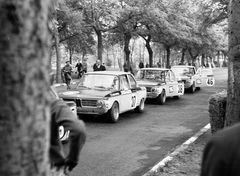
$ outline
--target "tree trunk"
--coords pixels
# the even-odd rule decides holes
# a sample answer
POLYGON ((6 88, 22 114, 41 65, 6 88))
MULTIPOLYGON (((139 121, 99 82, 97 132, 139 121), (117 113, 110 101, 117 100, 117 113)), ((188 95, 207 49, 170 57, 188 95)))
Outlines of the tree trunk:
POLYGON ((232 0, 230 0, 229 7, 229 17, 228 15, 229 22, 228 26, 229 30, 229 40, 228 47, 229 45, 228 55, 229 59, 228 70, 228 89, 227 104, 226 121, 226 125, 229 126, 234 124, 240 121, 240 110, 239 106, 240 102, 240 53, 240 23, 239 19, 240 13, 240 1, 232 0))
POLYGON ((182 48, 182 52, 181 61, 180 62, 182 66, 184 64, 185 56, 186 48, 182 48))
POLYGON ((98 43, 98 56, 97 56, 100 61, 102 62, 103 48, 102 32, 103 31, 95 29, 97 35, 98 43))
POLYGON ((206 66, 205 63, 205 54, 202 54, 201 62, 201 66, 206 66))
POLYGON ((149 66, 152 67, 153 67, 153 52, 150 45, 151 39, 151 35, 148 35, 148 38, 144 41, 146 41, 146 47, 148 51, 149 55, 149 66))
MULTIPOLYGON (((57 83, 61 82, 61 54, 59 46, 59 35, 57 27, 57 24, 53 24, 54 28, 54 34, 55 42, 56 58, 57 61, 56 66, 57 67, 56 70, 56 81, 57 83)), ((58 22, 57 21, 56 18, 54 21, 58 22)))
POLYGON ((166 67, 167 68, 171 68, 170 61, 170 47, 169 46, 165 46, 165 47, 167 54, 166 67))
POLYGON ((48 25, 52 5, 51 0, 41 0, 37 1, 31 0, 23 0, 19 1, 11 0, 0 0, 0 86, 0 137, 1 141, 0 150, 0 176, 44 176, 49 175, 48 163, 50 128, 50 121, 49 84, 50 54, 52 37, 48 25))
POLYGON ((126 58, 126 61, 128 65, 128 70, 130 70, 130 61, 129 63, 130 59, 129 61, 130 56, 129 43, 130 43, 131 35, 130 33, 126 33, 124 34, 125 38, 125 41, 124 50, 126 58))

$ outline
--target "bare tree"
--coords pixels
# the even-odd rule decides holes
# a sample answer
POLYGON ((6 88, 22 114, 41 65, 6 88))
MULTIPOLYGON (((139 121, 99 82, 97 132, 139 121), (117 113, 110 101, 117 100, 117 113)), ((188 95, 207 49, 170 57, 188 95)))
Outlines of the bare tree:
POLYGON ((0 176, 11 176, 15 175, 22 176, 42 176, 49 175, 48 169, 49 131, 49 125, 50 115, 48 94, 49 90, 49 81, 48 70, 50 66, 50 58, 51 36, 48 23, 51 12, 52 4, 51 0, 23 0, 19 1, 13 0, 0 0, 0 91, 0 137, 1 141, 0 150, 0 176))
POLYGON ((226 125, 229 126, 235 123, 240 121, 240 107, 239 109, 240 101, 240 18, 239 20, 240 12, 240 1, 238 0, 230 0, 229 5, 228 17, 229 19, 229 48, 228 55, 229 59, 228 74, 229 75, 228 82, 228 91, 227 104, 226 121, 226 125))

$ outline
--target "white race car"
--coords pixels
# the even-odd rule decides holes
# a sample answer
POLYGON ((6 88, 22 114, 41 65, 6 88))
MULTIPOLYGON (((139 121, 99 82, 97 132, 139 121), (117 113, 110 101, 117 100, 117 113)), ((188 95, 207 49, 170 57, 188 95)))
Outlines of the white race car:
POLYGON ((184 85, 182 81, 178 81, 174 74, 170 69, 162 68, 142 68, 137 72, 136 77, 137 81, 140 86, 142 86, 146 87, 147 91, 147 98, 150 99, 156 99, 157 103, 160 104, 164 104, 166 100, 167 97, 171 97, 178 98, 182 95, 184 94, 184 85))
POLYGON ((66 101, 74 101, 77 106, 77 113, 82 114, 102 115, 106 115, 109 120, 114 123, 118 121, 120 114, 127 111, 134 110, 138 112, 142 112, 144 111, 146 96, 146 87, 139 87, 134 77, 131 73, 119 71, 97 71, 95 72, 89 72, 83 75, 78 84, 70 90, 64 91, 59 92, 59 97, 66 101))
POLYGON ((214 86, 215 82, 214 76, 211 68, 199 68, 197 72, 194 66, 181 65, 177 65, 179 66, 172 66, 172 70, 175 74, 177 78, 181 79, 184 83, 184 88, 188 90, 192 93, 195 92, 196 89, 200 89, 201 87, 214 86))

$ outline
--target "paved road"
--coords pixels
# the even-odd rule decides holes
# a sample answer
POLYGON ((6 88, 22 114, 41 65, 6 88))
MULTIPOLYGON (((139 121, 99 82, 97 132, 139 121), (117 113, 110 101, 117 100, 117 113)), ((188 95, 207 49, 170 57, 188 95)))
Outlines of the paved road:
POLYGON ((148 102, 145 113, 141 114, 130 112, 122 114, 118 123, 114 124, 107 123, 101 119, 91 118, 85 117, 84 120, 86 124, 88 137, 80 158, 80 162, 76 169, 72 172, 72 176, 140 176, 147 172, 152 166, 164 158, 165 155, 177 146, 181 144, 198 131, 209 122, 208 111, 208 100, 211 94, 226 89, 227 83, 227 69, 216 69, 214 71, 216 79, 216 87, 211 87, 203 88, 193 94, 187 93, 179 99, 167 99, 166 105, 158 105, 152 102, 148 102))

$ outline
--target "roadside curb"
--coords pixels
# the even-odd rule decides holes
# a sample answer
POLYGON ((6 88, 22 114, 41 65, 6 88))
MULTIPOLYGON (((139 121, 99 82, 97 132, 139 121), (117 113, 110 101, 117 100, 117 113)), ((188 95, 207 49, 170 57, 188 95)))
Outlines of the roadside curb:
POLYGON ((162 168, 170 161, 174 158, 174 156, 178 155, 179 153, 188 148, 190 144, 194 142, 198 138, 210 129, 210 124, 208 124, 204 127, 198 132, 196 134, 190 138, 188 140, 178 147, 171 153, 158 163, 154 166, 153 166, 151 170, 150 170, 142 176, 148 176, 152 174, 157 172, 160 168, 162 168))

